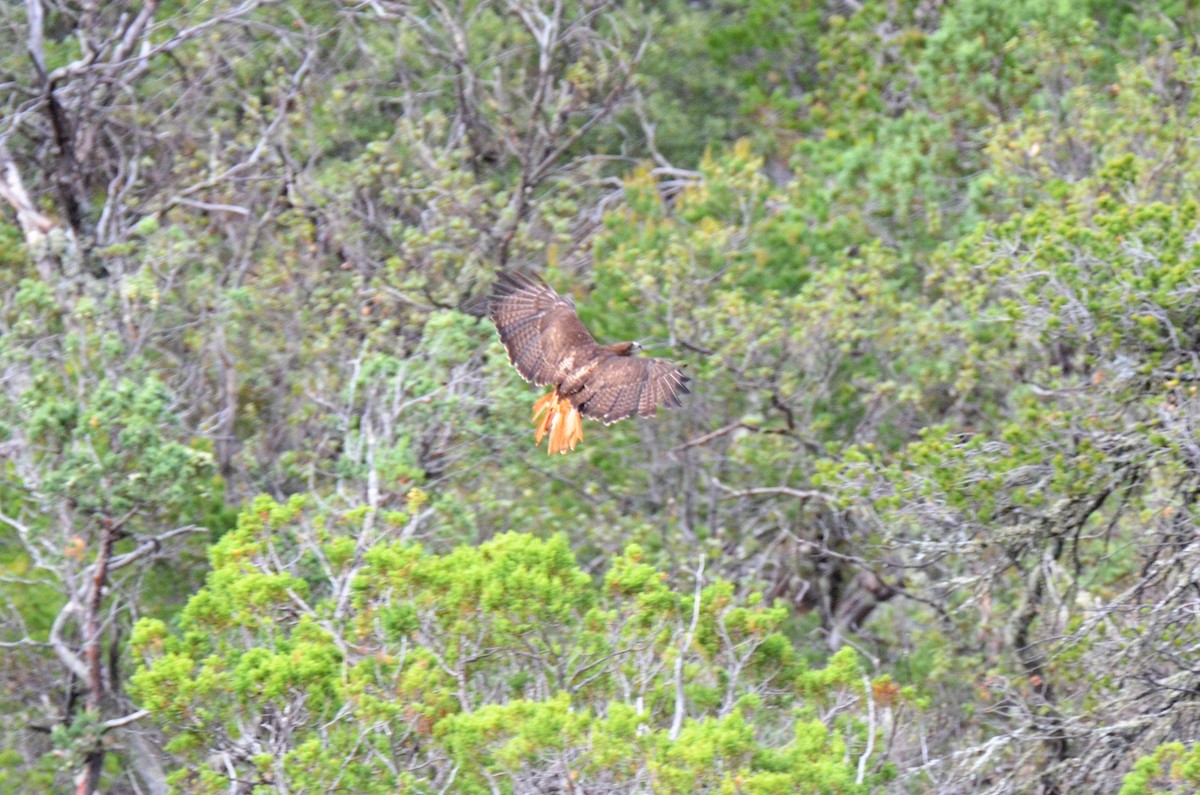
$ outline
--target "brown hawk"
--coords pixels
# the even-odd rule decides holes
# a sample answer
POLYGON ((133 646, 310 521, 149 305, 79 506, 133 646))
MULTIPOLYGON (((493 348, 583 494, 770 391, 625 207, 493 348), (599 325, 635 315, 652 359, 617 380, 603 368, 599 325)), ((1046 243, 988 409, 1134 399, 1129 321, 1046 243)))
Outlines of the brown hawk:
POLYGON ((634 415, 653 416, 659 404, 680 407, 679 393, 689 393, 686 383, 690 380, 674 364, 659 358, 632 358, 633 352, 641 346, 632 341, 603 346, 597 343, 579 320, 573 302, 559 295, 540 278, 509 272, 499 274, 489 301, 489 311, 511 363, 525 380, 539 386, 550 385, 554 388, 534 404, 535 445, 549 432, 548 453, 565 453, 582 440, 582 417, 586 416, 609 424, 634 415))

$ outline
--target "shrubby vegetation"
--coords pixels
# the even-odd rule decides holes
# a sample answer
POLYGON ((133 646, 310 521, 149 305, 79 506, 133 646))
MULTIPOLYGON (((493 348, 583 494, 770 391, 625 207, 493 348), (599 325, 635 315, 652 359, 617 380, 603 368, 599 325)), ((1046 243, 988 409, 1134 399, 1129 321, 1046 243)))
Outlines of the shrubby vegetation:
POLYGON ((1198 787, 1200 655, 1196 645, 1200 395, 1200 164, 1196 159, 1200 18, 1190 4, 979 0, 945 3, 461 1, 281 4, 216 0, 204 4, 28 3, 0 8, 0 590, 3 594, 0 789, 34 792, 1012 792, 1183 793, 1198 787), (602 339, 636 338, 687 366, 697 385, 684 410, 589 431, 574 454, 550 459, 531 446, 531 391, 510 368, 482 309, 494 273, 513 266, 544 272, 602 339))
POLYGON ((863 791, 879 774, 864 777, 871 751, 866 734, 901 708, 900 692, 886 677, 870 682, 849 649, 833 657, 826 668, 811 671, 779 629, 788 616, 784 606, 764 607, 757 593, 738 600, 731 584, 717 580, 680 595, 631 545, 600 582, 577 566, 563 534, 542 541, 528 534, 509 533, 438 557, 411 543, 383 540, 410 518, 403 511, 370 524, 364 511, 332 516, 306 508, 301 497, 281 506, 262 497, 212 550, 208 582, 180 614, 176 633, 156 618, 139 622, 131 645, 145 664, 131 679, 135 698, 163 719, 183 767, 170 778, 182 790, 224 792, 231 778, 291 790, 378 792, 455 790, 487 793, 500 782, 510 791, 531 793, 580 786, 672 792, 720 791, 734 782, 751 790, 863 791), (220 764, 204 763, 216 751, 220 764))

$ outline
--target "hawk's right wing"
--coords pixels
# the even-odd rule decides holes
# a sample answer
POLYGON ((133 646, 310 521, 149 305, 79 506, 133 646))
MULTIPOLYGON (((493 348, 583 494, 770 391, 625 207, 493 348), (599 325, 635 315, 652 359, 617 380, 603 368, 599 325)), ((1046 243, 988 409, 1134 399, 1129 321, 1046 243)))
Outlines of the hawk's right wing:
POLYGON ((558 295, 545 281, 520 274, 508 272, 499 275, 489 302, 489 314, 497 329, 510 361, 524 379, 540 386, 561 383, 579 367, 596 356, 600 347, 582 324, 571 301, 558 295))

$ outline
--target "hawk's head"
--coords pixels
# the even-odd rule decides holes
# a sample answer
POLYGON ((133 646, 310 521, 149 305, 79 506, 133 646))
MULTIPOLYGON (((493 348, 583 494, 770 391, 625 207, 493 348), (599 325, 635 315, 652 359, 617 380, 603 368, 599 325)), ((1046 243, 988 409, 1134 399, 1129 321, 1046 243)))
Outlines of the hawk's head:
POLYGON ((627 341, 604 346, 619 356, 632 356, 634 352, 641 349, 642 345, 636 341, 627 341))

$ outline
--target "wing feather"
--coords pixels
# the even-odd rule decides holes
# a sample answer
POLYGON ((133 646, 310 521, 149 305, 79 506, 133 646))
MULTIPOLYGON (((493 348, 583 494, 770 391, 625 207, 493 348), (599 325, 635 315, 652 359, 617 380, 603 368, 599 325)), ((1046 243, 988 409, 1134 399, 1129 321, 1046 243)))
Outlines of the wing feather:
MULTIPOLYGON (((631 404, 633 413, 641 413, 645 404, 643 402, 643 396, 646 390, 647 380, 642 380, 637 383, 631 404)), ((652 410, 653 405, 649 406, 652 410)))
POLYGON ((524 379, 539 385, 559 385, 570 372, 571 367, 590 357, 594 358, 598 345, 579 320, 572 302, 556 293, 550 286, 540 279, 516 273, 501 273, 489 301, 489 314, 497 329, 510 361, 524 379))
POLYGON ((681 406, 678 395, 689 392, 686 383, 690 380, 676 367, 667 360, 652 358, 646 359, 614 356, 600 361, 588 376, 587 388, 580 393, 580 400, 575 404, 582 414, 609 424, 634 415, 648 417, 655 413, 658 405, 681 406))
POLYGON ((603 390, 600 397, 595 401, 596 415, 602 419, 613 415, 618 412, 618 406, 623 386, 614 386, 603 390))

